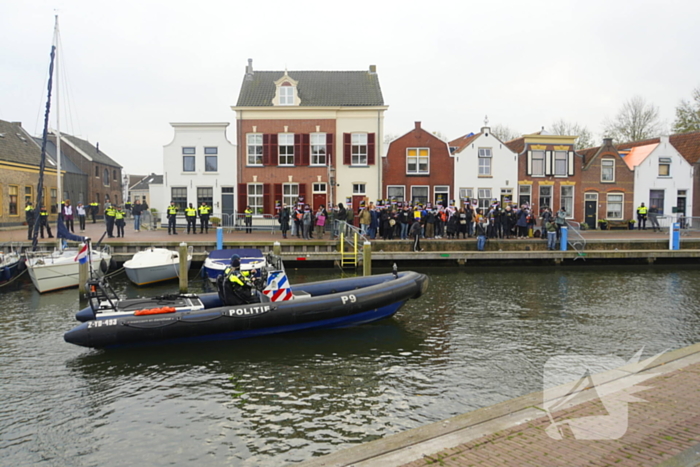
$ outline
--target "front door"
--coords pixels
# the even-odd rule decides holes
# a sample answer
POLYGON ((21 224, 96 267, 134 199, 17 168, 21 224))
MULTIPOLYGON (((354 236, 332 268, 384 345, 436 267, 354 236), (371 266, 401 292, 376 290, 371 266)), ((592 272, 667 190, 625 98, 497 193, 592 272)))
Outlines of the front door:
POLYGON ((325 206, 326 202, 326 194, 320 193, 313 194, 313 204, 312 208, 315 212, 320 206, 325 206))
POLYGON ((353 223, 354 226, 359 226, 359 222, 358 215, 360 207, 360 203, 365 200, 366 197, 363 195, 353 195, 352 200, 352 208, 355 215, 353 223))
POLYGON ((222 187, 221 202, 221 211, 222 225, 231 226, 233 225, 234 221, 233 217, 234 213, 234 196, 233 187, 222 187))
POLYGON ((595 229, 597 224, 597 201, 591 200, 585 200, 585 222, 589 227, 591 229, 595 229))
POLYGON ((678 197, 676 207, 677 205, 677 215, 679 216, 683 215, 684 217, 686 213, 686 197, 678 197))

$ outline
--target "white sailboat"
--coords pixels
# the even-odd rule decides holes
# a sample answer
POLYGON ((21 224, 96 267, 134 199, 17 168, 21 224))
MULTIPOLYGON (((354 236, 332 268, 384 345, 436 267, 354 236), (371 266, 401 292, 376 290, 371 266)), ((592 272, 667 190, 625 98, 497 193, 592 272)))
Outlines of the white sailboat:
MULTIPOLYGON (((127 276, 132 283, 140 286, 173 279, 179 277, 180 259, 179 252, 163 248, 150 247, 150 248, 135 253, 131 260, 126 261, 123 266, 127 276)), ((189 270, 192 258, 192 246, 189 245, 187 257, 187 270, 189 270)))
MULTIPOLYGON (((71 240, 85 241, 89 244, 89 239, 70 234, 62 223, 59 211, 59 219, 57 233, 59 240, 59 247, 52 251, 29 251, 25 253, 28 271, 35 288, 41 293, 71 287, 79 286, 79 253, 82 247, 75 247, 65 248, 61 237, 71 240)), ((58 47, 59 39, 58 16, 55 16, 55 22, 53 51, 55 55, 56 75, 56 145, 58 205, 61 206, 63 197, 61 174, 61 150, 60 119, 58 74, 58 47)), ((111 249, 107 246, 99 250, 88 249, 88 256, 91 270, 100 277, 105 274, 111 261, 111 249)), ((51 85, 49 85, 49 102, 45 119, 44 140, 42 151, 42 161, 40 177, 40 188, 43 181, 43 169, 45 165, 45 141, 47 137, 48 111, 50 104, 51 85)), ((42 193, 42 189, 37 189, 37 193, 42 193)), ((41 196, 39 196, 39 207, 41 203, 41 196)), ((53 82, 49 76, 49 83, 53 82)))

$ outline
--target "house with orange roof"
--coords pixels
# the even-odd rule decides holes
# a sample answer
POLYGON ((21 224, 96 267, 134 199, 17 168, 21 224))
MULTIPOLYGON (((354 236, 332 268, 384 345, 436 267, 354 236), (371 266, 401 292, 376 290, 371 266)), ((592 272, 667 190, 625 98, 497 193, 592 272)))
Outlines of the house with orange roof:
POLYGON ((491 133, 490 127, 484 125, 479 133, 472 133, 453 140, 449 144, 453 151, 454 163, 454 185, 459 200, 464 204, 468 198, 473 203, 475 199, 479 206, 486 211, 495 199, 502 205, 513 202, 518 180, 518 155, 491 133))
MULTIPOLYGON (((685 200, 682 196, 675 195, 681 199, 676 199, 676 203, 680 203, 680 209, 685 201, 685 211, 687 216, 700 217, 700 131, 686 133, 672 135, 667 139, 671 146, 682 155, 692 168, 692 175, 693 179, 692 188, 692 193, 686 193, 685 200)), ((620 151, 631 150, 636 147, 649 145, 656 143, 661 143, 662 138, 654 138, 652 139, 616 145, 620 151)), ((664 192, 665 198, 670 194, 668 192, 664 192)), ((678 172, 675 169, 674 174, 678 172)))
POLYGON ((581 189, 583 193, 583 221, 592 229, 598 228, 598 220, 605 219, 617 221, 634 219, 635 208, 634 203, 634 169, 628 166, 618 150, 613 144, 611 138, 604 138, 602 146, 577 151, 583 158, 581 174, 581 189))
POLYGON ((390 143, 382 165, 383 171, 383 187, 382 191, 385 198, 393 201, 417 203, 424 205, 429 202, 435 205, 441 202, 444 207, 454 196, 452 191, 453 177, 453 159, 450 153, 447 143, 421 127, 421 122, 415 122, 415 127, 407 133, 397 138, 390 143))
POLYGON ((655 142, 648 144, 635 146, 628 149, 620 151, 624 161, 629 168, 634 171, 634 203, 635 209, 643 203, 649 208, 656 207, 660 217, 663 216, 670 221, 675 221, 678 215, 690 216, 693 211, 693 200, 694 170, 690 163, 671 143, 669 136, 662 136, 655 142))

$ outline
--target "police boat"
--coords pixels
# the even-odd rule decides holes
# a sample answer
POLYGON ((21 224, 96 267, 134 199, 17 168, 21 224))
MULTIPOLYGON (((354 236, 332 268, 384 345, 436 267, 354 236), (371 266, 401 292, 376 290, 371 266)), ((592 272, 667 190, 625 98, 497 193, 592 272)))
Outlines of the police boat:
POLYGON ((260 295, 260 302, 238 305, 224 305, 218 293, 163 296, 144 299, 116 300, 105 287, 104 281, 98 280, 88 283, 92 306, 80 311, 75 317, 88 320, 64 334, 65 342, 81 346, 95 348, 115 348, 162 344, 175 344, 246 338, 313 329, 331 329, 365 324, 392 316, 410 299, 416 299, 426 292, 429 282, 427 275, 411 271, 306 283, 295 285, 292 294, 276 294, 274 289, 260 295))

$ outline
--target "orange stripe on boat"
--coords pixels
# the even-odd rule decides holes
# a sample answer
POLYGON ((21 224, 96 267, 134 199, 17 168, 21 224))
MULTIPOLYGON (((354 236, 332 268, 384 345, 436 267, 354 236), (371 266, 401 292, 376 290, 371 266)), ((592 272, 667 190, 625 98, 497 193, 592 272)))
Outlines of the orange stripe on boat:
POLYGON ((134 312, 135 317, 136 316, 149 315, 169 313, 173 313, 177 310, 173 307, 161 307, 157 308, 138 310, 134 312))

